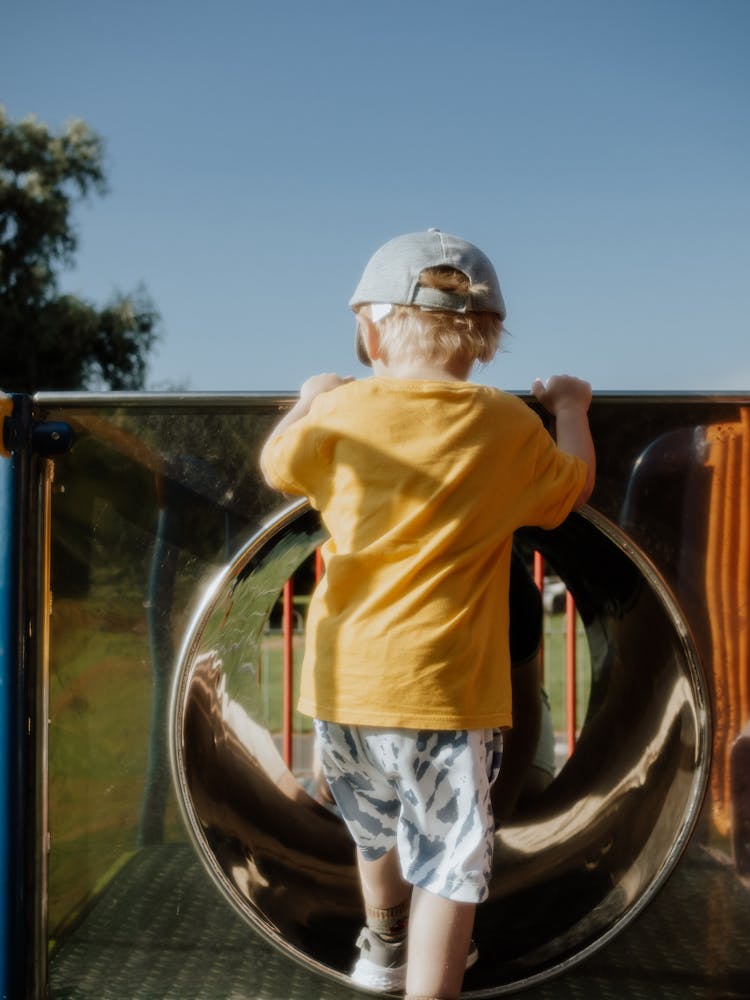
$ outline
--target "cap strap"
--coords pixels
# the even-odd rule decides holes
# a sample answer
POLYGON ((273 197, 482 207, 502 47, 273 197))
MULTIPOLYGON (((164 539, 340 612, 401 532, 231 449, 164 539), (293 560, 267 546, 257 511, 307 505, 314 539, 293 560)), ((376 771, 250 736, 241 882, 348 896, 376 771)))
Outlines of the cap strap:
POLYGON ((438 289, 418 285, 414 290, 412 297, 413 304, 428 308, 439 309, 444 309, 452 311, 465 311, 467 307, 467 297, 459 294, 438 289))

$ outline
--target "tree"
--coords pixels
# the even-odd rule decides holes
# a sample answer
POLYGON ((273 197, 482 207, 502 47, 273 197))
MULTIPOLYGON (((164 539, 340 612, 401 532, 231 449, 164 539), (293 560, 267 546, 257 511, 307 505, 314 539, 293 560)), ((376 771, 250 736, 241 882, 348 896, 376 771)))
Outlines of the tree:
POLYGON ((117 294, 101 309, 73 295, 59 293, 58 270, 71 265, 79 242, 70 218, 74 200, 106 192, 102 139, 81 120, 73 121, 58 135, 30 116, 14 124, 0 105, 0 390, 25 392, 90 388, 133 389, 143 388, 148 353, 156 342, 159 316, 143 286, 130 295, 117 294))

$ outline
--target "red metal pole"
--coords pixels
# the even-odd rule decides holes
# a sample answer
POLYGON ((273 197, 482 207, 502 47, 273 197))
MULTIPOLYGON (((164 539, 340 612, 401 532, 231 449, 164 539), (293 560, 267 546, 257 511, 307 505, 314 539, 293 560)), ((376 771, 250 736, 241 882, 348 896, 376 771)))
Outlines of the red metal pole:
POLYGON ((574 601, 570 592, 566 592, 566 711, 568 756, 572 755, 576 740, 576 621, 576 610, 574 601))
POLYGON ((544 559, 542 555, 539 551, 534 551, 533 558, 533 572, 535 582, 540 592, 543 590, 544 580, 544 559))
POLYGON ((293 760, 293 685, 294 681, 293 616, 293 583, 291 578, 284 584, 283 591, 282 618, 283 642, 283 686, 282 709, 283 758, 287 766, 291 771, 293 760))
MULTIPOLYGON (((544 558, 540 552, 534 550, 533 559, 533 573, 535 583, 541 595, 543 595, 544 585, 544 558)), ((544 680, 544 637, 545 633, 543 626, 539 653, 540 671, 542 683, 544 680)))

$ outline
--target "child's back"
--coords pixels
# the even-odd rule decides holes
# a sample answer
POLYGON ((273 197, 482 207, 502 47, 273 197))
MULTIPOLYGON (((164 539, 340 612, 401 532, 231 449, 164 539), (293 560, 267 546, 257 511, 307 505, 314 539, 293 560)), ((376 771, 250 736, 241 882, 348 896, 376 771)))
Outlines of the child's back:
POLYGON ((299 400, 263 448, 262 465, 270 484, 286 492, 307 495, 331 534, 323 553, 326 572, 310 603, 299 709, 314 716, 323 766, 342 814, 356 842, 368 926, 358 941, 362 954, 352 975, 357 983, 381 990, 406 986, 409 997, 457 997, 469 952, 474 904, 486 897, 491 867, 493 832, 490 791, 499 763, 502 729, 512 725, 508 642, 508 580, 513 531, 526 524, 554 528, 593 488, 594 456, 586 415, 592 392, 587 384, 563 375, 533 386, 536 396, 557 418, 558 448, 531 409, 512 396, 466 381, 475 361, 489 361, 497 349, 505 308, 493 267, 481 251, 459 239, 434 231, 397 238, 380 249, 369 262, 351 303, 358 317, 357 349, 376 377, 358 382, 333 375, 314 376, 303 385, 299 400), (409 961, 405 963, 405 916, 409 914, 409 961))
POLYGON ((296 477, 284 479, 287 492, 306 491, 332 535, 323 550, 327 576, 311 602, 300 709, 318 718, 353 724, 442 729, 464 729, 511 725, 510 705, 507 594, 512 533, 524 523, 552 527, 564 517, 581 488, 583 473, 575 459, 560 454, 538 419, 523 402, 497 390, 460 381, 417 381, 377 377, 344 385, 319 397, 307 423, 287 431, 283 460, 296 477))

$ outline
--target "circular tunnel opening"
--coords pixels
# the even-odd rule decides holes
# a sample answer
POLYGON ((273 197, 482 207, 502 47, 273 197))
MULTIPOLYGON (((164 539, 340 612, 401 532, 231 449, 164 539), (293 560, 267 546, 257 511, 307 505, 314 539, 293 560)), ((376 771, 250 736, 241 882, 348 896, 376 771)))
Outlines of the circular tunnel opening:
MULTIPOLYGON (((663 884, 686 846, 700 808, 708 774, 709 720, 707 687, 689 629, 674 598, 651 563, 615 525, 589 509, 572 515, 555 531, 523 530, 522 542, 540 551, 573 595, 587 636, 590 681, 587 706, 574 750, 542 793, 524 801, 498 826, 490 898, 477 909, 475 933, 481 959, 464 980, 465 995, 498 995, 542 980, 585 958, 633 920, 663 884)), ((285 584, 326 537, 316 514, 302 501, 287 509, 250 539, 210 584, 186 633, 176 671, 170 711, 172 769, 178 800, 194 847, 221 892, 247 922, 296 961, 343 981, 355 957, 355 941, 363 920, 353 848, 344 824, 306 790, 285 764, 267 704, 267 624, 285 584)))

